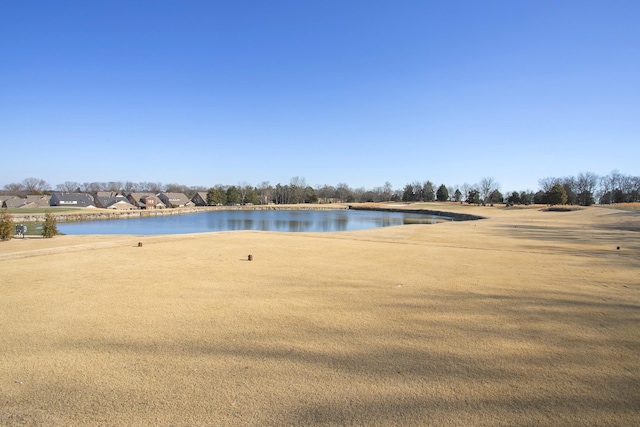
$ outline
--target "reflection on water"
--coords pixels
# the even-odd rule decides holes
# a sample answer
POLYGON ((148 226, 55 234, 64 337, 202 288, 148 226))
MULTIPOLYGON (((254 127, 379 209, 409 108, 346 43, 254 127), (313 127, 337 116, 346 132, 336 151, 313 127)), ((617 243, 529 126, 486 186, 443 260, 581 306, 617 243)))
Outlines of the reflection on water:
POLYGON ((128 219, 102 220, 68 223, 58 223, 58 229, 65 234, 140 234, 144 235, 193 233, 218 231, 257 230, 266 231, 297 232, 324 232, 347 231, 410 224, 432 224, 446 219, 442 217, 409 213, 344 210, 324 210, 320 211, 306 210, 237 210, 229 211, 221 210, 189 214, 128 219))
MULTIPOLYGON (((351 214, 346 211, 297 211, 276 210, 272 211, 219 211, 207 213, 207 231, 250 230, 295 232, 319 232, 342 231, 349 229, 371 228, 367 226, 358 226, 358 223, 372 219, 361 216, 351 214), (350 218, 352 222, 350 228, 350 218)), ((372 225, 374 227, 383 225, 372 225)))

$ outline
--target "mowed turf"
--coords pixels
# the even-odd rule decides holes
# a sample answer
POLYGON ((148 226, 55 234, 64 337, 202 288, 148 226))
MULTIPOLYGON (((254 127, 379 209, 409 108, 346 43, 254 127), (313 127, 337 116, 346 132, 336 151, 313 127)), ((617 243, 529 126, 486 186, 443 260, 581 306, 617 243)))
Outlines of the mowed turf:
POLYGON ((640 218, 637 213, 591 207, 573 212, 439 205, 438 210, 454 210, 486 216, 485 220, 393 227, 356 232, 318 233, 228 232, 173 236, 60 236, 53 239, 34 238, 0 243, 0 425, 171 425, 272 426, 325 425, 519 425, 632 426, 640 424, 640 218))

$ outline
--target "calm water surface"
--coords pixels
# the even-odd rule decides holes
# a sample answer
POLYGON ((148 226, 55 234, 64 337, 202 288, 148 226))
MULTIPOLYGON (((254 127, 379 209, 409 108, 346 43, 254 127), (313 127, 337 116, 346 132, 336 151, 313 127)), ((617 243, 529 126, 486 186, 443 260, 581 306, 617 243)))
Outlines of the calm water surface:
POLYGON ((348 231, 416 223, 429 224, 450 219, 437 216, 407 213, 345 210, 233 210, 227 211, 221 210, 189 214, 126 219, 100 220, 66 223, 58 223, 58 230, 62 233, 71 235, 92 234, 128 234, 143 235, 180 234, 240 230, 253 230, 291 232, 323 232, 348 231))

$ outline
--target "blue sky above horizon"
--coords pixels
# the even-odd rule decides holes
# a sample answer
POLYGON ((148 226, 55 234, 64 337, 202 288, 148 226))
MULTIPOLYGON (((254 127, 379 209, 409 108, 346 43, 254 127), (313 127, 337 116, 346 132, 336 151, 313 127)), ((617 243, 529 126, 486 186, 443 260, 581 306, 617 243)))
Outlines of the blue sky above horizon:
POLYGON ((395 189, 417 180, 451 185, 477 182, 483 177, 494 177, 503 191, 537 189, 540 177, 575 175, 586 170, 605 175, 615 168, 625 174, 640 175, 640 1, 532 1, 525 0, 447 1, 51 1, 7 0, 0 3, 0 143, 6 155, 0 170, 0 186, 35 176, 55 186, 64 182, 143 181, 193 185, 287 183, 297 175, 313 186, 346 183, 352 187, 375 188, 389 181, 395 189))

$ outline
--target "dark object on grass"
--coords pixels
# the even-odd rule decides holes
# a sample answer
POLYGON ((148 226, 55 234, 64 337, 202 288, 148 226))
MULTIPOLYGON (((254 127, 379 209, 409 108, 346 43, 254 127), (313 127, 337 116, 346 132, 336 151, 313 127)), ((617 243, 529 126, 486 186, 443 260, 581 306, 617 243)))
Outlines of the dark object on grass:
POLYGON ((253 256, 251 255, 252 254, 248 255, 248 261, 252 261, 253 260, 253 256))
POLYGON ((618 245, 616 249, 619 250, 620 250, 620 247, 618 245))
POLYGON ((142 242, 138 242, 138 247, 142 247, 143 245, 143 243, 142 242))

